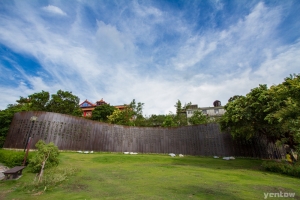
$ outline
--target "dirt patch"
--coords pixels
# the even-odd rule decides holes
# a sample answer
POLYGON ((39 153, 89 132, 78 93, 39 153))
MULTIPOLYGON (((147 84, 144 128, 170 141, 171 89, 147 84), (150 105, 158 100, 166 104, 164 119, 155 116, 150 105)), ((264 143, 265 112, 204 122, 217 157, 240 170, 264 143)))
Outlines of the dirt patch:
POLYGON ((8 190, 6 191, 1 191, 0 194, 0 199, 5 199, 6 194, 7 194, 13 191, 14 190, 8 190))

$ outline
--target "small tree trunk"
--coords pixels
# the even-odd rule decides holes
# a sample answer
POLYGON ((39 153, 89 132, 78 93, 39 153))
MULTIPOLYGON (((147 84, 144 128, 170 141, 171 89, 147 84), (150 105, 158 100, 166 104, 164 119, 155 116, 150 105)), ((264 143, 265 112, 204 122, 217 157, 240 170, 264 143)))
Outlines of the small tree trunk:
POLYGON ((49 157, 50 153, 50 151, 49 151, 47 156, 42 163, 42 167, 40 172, 39 175, 38 184, 42 179, 42 178, 44 170, 45 164, 46 162, 49 157))

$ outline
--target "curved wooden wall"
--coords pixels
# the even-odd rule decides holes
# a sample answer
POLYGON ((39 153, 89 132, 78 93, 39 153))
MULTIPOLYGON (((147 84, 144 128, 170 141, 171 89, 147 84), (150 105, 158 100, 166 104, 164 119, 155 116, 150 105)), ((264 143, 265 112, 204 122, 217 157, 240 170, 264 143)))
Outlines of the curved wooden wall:
POLYGON ((28 137, 32 136, 31 148, 34 148, 37 141, 41 139, 47 142, 53 142, 61 150, 125 152, 154 153, 170 153, 192 155, 215 156, 237 156, 263 158, 270 158, 276 153, 279 157, 282 156, 282 149, 277 149, 273 143, 267 143, 265 139, 257 138, 250 141, 234 141, 229 133, 221 133, 218 124, 199 125, 174 128, 138 127, 132 127, 102 123, 77 117, 62 114, 47 112, 21 112, 15 114, 5 143, 3 148, 16 148, 21 149, 25 147, 28 137), (29 120, 33 116, 38 116, 37 121, 33 123, 29 120))

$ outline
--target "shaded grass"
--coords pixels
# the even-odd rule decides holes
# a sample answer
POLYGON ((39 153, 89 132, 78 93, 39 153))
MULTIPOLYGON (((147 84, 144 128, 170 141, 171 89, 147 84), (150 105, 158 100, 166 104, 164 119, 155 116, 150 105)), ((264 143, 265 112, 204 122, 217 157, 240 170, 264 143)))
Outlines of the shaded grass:
POLYGON ((262 160, 246 159, 239 159, 228 161, 204 157, 188 156, 181 158, 177 157, 173 158, 167 155, 153 154, 126 155, 118 153, 97 153, 93 154, 61 153, 60 158, 61 161, 60 166, 71 165, 81 170, 74 175, 70 177, 65 181, 54 187, 48 189, 44 192, 37 191, 31 192, 19 189, 20 185, 25 182, 32 181, 35 176, 25 169, 23 177, 17 181, 12 181, 0 182, 0 187, 4 189, 0 193, 4 199, 264 199, 264 192, 295 192, 298 199, 300 195, 300 179, 285 176, 263 171, 261 167, 262 160))

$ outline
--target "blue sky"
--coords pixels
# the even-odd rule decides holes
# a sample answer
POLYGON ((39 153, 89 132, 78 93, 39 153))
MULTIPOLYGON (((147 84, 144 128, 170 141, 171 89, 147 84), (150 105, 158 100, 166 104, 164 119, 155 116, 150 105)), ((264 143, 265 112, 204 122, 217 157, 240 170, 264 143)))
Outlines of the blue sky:
POLYGON ((71 91, 83 101, 87 99, 92 102, 103 99, 112 105, 130 103, 132 99, 145 103, 144 114, 166 114, 170 111, 175 112, 174 106, 178 98, 183 103, 191 102, 202 107, 212 106, 213 101, 219 99, 224 106, 232 95, 244 95, 260 84, 279 84, 290 74, 300 72, 300 4, 298 0, 260 1, 238 0, 234 1, 208 0, 185 1, 164 0, 147 0, 143 1, 115 0, 42 1, 0 0, 0 109, 5 109, 8 104, 13 103, 21 96, 25 97, 36 92, 48 91, 52 94, 58 90, 71 91))

